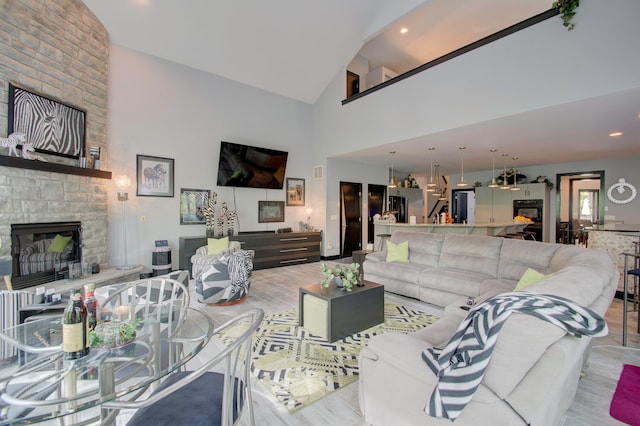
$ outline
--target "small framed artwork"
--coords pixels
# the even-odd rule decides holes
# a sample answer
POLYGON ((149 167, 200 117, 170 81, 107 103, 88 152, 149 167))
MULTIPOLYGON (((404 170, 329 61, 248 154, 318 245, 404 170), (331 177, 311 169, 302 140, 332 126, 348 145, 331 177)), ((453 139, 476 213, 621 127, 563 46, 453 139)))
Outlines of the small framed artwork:
POLYGON ((9 83, 8 103, 8 134, 15 133, 24 133, 28 142, 33 145, 36 151, 76 159, 84 155, 86 130, 86 112, 80 109, 19 87, 9 83))
POLYGON ((285 204, 283 201, 259 201, 259 205, 258 220, 259 223, 278 222, 285 222, 284 210, 285 204))
POLYGON ((174 197, 174 159, 142 155, 137 155, 137 196, 174 197))
POLYGON ((200 207, 207 206, 210 195, 210 190, 193 189, 181 188, 180 193, 180 225, 201 224, 205 224, 205 220, 204 216, 201 216, 199 212, 200 207))
POLYGON ((305 206, 305 179, 299 178, 286 178, 286 206, 305 206))

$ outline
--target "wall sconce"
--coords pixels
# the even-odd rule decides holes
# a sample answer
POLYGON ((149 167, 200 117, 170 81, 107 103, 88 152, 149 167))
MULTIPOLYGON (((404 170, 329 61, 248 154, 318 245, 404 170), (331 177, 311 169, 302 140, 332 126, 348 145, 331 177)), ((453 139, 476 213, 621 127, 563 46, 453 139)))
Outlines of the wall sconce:
POLYGON ((307 227, 310 232, 312 230, 311 225, 311 215, 313 211, 311 207, 307 207, 306 209, 307 217, 307 227))

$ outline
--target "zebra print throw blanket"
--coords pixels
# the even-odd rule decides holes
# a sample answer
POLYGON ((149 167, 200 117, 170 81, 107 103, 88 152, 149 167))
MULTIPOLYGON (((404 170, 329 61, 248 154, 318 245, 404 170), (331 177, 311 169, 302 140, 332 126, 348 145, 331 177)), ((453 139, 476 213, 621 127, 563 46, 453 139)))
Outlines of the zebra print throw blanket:
POLYGON ((550 295, 541 295, 520 291, 501 294, 490 299, 472 309, 443 349, 427 348, 422 353, 422 358, 438 378, 438 382, 424 410, 429 416, 455 420, 472 398, 482 379, 500 330, 511 313, 517 312, 532 315, 556 325, 578 338, 583 335, 604 336, 608 331, 606 323, 603 318, 589 309, 575 304, 567 299, 550 295))

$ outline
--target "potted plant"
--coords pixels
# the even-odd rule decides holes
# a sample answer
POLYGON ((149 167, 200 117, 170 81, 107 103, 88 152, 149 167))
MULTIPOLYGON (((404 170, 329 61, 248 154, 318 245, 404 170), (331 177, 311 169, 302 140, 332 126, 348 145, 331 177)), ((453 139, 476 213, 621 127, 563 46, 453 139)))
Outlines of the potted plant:
POLYGON ((557 9, 562 16, 563 24, 567 29, 569 31, 574 30, 575 24, 571 22, 575 14, 575 10, 579 5, 579 0, 558 0, 553 2, 552 6, 557 9))
POLYGON ((361 266, 357 263, 353 263, 349 265, 345 265, 339 264, 333 267, 330 267, 321 262, 320 266, 325 278, 320 283, 322 287, 328 287, 331 282, 333 282, 340 288, 347 291, 351 291, 354 285, 361 285, 359 280, 360 276, 359 270, 361 266))

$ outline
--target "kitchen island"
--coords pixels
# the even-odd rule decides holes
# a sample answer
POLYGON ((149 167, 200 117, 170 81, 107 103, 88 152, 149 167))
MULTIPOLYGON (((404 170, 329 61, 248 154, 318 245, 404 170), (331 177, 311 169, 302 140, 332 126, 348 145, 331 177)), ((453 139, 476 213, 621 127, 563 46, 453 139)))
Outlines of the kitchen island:
POLYGON ((453 233, 492 236, 502 236, 514 233, 521 232, 530 223, 518 223, 510 222, 492 223, 470 224, 461 224, 457 223, 449 224, 443 224, 421 223, 415 224, 391 222, 382 220, 374 221, 375 238, 374 247, 379 247, 380 241, 379 234, 391 234, 397 230, 436 233, 453 233))

